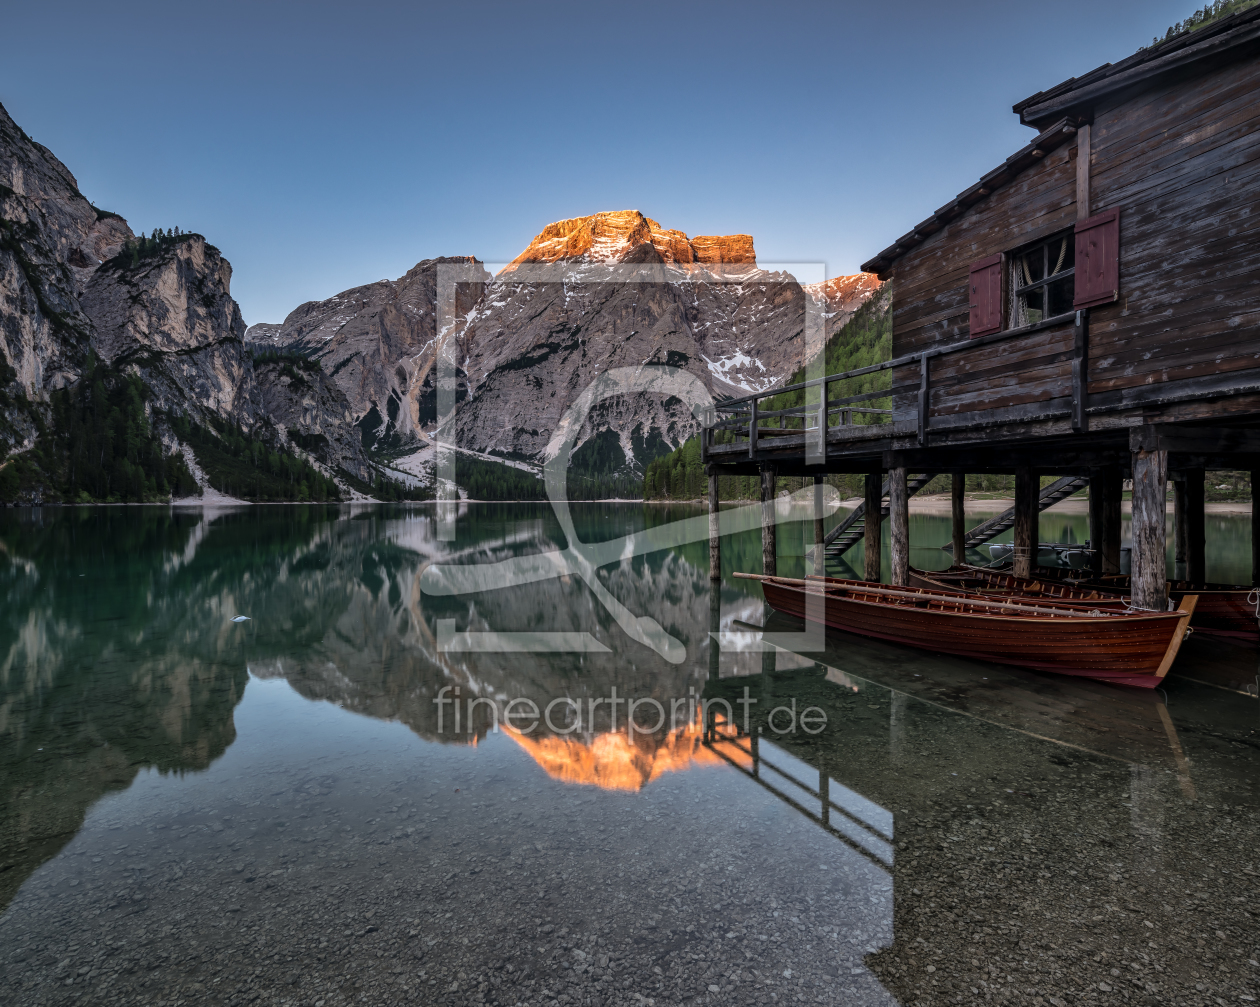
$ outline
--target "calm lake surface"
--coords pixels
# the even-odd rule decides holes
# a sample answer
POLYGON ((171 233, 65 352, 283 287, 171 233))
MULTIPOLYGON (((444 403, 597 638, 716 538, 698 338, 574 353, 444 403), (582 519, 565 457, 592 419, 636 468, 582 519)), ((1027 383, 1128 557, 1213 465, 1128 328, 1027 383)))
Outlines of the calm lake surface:
MULTIPOLYGON (((950 658, 830 632, 822 639, 765 607, 758 586, 729 574, 761 569, 758 532, 735 529, 723 542, 724 581, 710 584, 703 512, 693 508, 574 504, 569 535, 548 505, 462 505, 451 526, 430 507, 261 507, 212 513, 143 507, 0 511, 0 1004, 677 1004, 1231 1004, 1260 998, 1260 715, 1256 649, 1192 635, 1162 690, 1129 690, 950 658), (695 712, 705 702, 724 724, 707 735, 695 712)), ((1250 579, 1249 518, 1208 517, 1208 577, 1226 582, 1250 579)), ((912 516, 912 563, 946 567, 947 517, 912 516)), ((780 573, 800 574, 812 524, 780 526, 780 573)), ((1086 518, 1045 516, 1041 540, 1085 541, 1086 518)))

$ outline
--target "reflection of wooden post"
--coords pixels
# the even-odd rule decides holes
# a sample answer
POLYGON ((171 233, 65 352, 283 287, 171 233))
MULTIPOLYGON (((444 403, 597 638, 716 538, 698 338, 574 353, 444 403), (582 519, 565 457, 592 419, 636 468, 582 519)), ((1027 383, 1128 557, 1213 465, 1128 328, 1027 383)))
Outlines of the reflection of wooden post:
POLYGON ((898 586, 908 586, 909 552, 907 469, 904 465, 889 468, 889 509, 891 549, 891 584, 898 586))
POLYGON ((777 572, 777 559, 775 509, 776 477, 774 466, 765 463, 761 468, 762 543, 763 547, 763 575, 774 576, 777 572))
POLYGON ((1166 527, 1167 451, 1155 449, 1148 450, 1141 445, 1139 429, 1135 429, 1131 435, 1133 484, 1132 505, 1132 552, 1131 605, 1136 608, 1159 611, 1167 609, 1166 527))
POLYGON ((1024 467, 1017 470, 1015 482, 1015 508, 1013 572, 1016 577, 1032 577, 1036 566, 1039 541, 1039 478, 1034 470, 1024 467))
POLYGON ((882 472, 873 472, 865 475, 864 544, 864 580, 879 582, 882 578, 881 564, 882 550, 882 537, 881 533, 883 500, 882 493, 882 472))
POLYGON ((952 476, 952 555, 954 564, 961 564, 965 562, 965 474, 955 472, 952 476))
POLYGON ((721 577, 721 557, 719 525, 719 477, 714 468, 710 467, 708 477, 709 533, 710 579, 717 582, 721 577))
POLYGON ((1184 477, 1173 479, 1174 515, 1174 579, 1183 580, 1187 578, 1187 517, 1186 482, 1184 477))
POLYGON ((820 817, 823 824, 829 824, 829 777, 825 769, 819 768, 819 784, 818 788, 819 792, 821 806, 820 817))
POLYGON ((814 476, 814 574, 821 576, 825 575, 825 561, 823 541, 825 534, 824 529, 823 506, 823 476, 814 476))
POLYGON ((907 719, 907 695, 893 690, 890 695, 889 750, 891 760, 895 763, 899 763, 907 753, 906 723, 907 719))
POLYGON ((718 637, 721 627, 721 613, 720 582, 714 579, 710 585, 709 652, 708 678, 714 682, 719 678, 720 670, 720 645, 718 637))
POLYGON ((760 727, 754 727, 749 736, 749 745, 752 762, 752 774, 754 778, 758 778, 760 766, 759 741, 760 727))
POLYGON ((1204 469, 1192 469, 1185 472, 1186 551, 1187 577, 1194 585, 1203 585, 1206 581, 1205 558, 1205 518, 1204 469))

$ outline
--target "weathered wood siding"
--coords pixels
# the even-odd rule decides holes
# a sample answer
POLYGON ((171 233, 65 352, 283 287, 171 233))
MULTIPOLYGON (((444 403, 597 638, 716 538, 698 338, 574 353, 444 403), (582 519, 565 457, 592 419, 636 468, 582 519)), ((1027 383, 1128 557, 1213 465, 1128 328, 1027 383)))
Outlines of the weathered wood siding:
MULTIPOLYGON (((1075 159, 1066 145, 1051 152, 1041 164, 1028 171, 899 259, 893 274, 893 355, 900 355, 935 345, 953 343, 969 336, 968 270, 972 262, 1069 228, 1075 223, 1075 159)), ((1068 394, 1071 376, 1072 329, 1037 332, 1025 338, 982 347, 933 362, 930 406, 935 417, 986 408, 1009 407, 1068 394)), ((895 372, 894 385, 906 384, 906 392, 895 397, 894 407, 900 419, 914 416, 917 402, 909 387, 917 388, 920 379, 916 368, 895 372)))
MULTIPOLYGON (((1260 365, 1260 60, 1248 59, 1191 79, 1164 85, 1095 111, 1092 137, 1090 213, 1120 208, 1120 302, 1090 309, 1089 392, 1095 394, 1260 365)), ((893 355, 899 355, 968 338, 968 268, 977 260, 1073 227, 1076 222, 1076 140, 1072 140, 898 260, 893 271, 893 355)), ((931 416, 943 419, 979 409, 1021 408, 1070 396, 1073 329, 1064 325, 940 359, 932 363, 931 416)), ((894 405, 899 420, 916 416, 918 367, 896 371, 894 405)))
POLYGON ((1198 78, 1153 89, 1114 107, 1096 110, 1092 134, 1091 185, 1094 211, 1120 207, 1120 302, 1091 310, 1090 392, 1100 392, 1260 366, 1260 124, 1260 59, 1226 66, 1198 78))

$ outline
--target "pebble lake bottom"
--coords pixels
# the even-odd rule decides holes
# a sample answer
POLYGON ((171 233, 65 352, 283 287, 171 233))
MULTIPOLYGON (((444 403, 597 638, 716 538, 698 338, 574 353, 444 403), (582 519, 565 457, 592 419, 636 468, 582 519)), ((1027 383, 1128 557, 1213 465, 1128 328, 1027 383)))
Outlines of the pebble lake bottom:
MULTIPOLYGON (((828 633, 822 649, 760 647, 749 625, 798 634, 801 625, 767 611, 757 586, 728 575, 760 564, 755 530, 724 539, 725 580, 710 585, 706 541, 634 554, 665 523, 696 511, 593 504, 572 507, 581 542, 626 542, 598 574, 600 588, 636 616, 649 615, 686 650, 674 663, 631 638, 577 572, 509 587, 498 566, 489 590, 451 597, 424 591, 432 568, 525 558, 566 544, 549 507, 470 504, 459 516, 455 541, 441 541, 431 507, 275 507, 202 514, 153 508, 75 508, 0 512, 0 774, 0 1002, 16 1004, 451 1004, 546 1005, 799 1004, 1235 1004, 1260 1000, 1257 648, 1192 634, 1163 689, 1147 692, 1039 675, 828 633), (454 729, 433 701, 449 685, 468 698, 588 701, 607 696, 728 700, 750 697, 749 734, 690 723, 632 736, 609 722, 605 703, 576 730, 496 731, 488 703, 454 729), (452 648, 438 623, 453 620, 457 634, 586 633, 600 646, 577 652, 452 648), (776 731, 769 711, 794 704, 826 713, 822 731, 776 731)), ((1246 534, 1246 518, 1209 521, 1209 576, 1227 577, 1246 534)), ((799 570, 807 521, 780 528, 780 571, 799 570)), ((946 541, 949 520, 918 519, 916 542, 946 541)))

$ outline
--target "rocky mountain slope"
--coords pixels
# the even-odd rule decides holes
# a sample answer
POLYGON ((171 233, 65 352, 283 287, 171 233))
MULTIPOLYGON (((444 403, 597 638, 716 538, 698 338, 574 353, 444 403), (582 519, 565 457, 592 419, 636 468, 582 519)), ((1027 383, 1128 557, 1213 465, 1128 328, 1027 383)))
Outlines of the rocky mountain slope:
MULTIPOLYGON (((398 281, 382 281, 298 307, 280 324, 252 325, 246 336, 250 344, 286 348, 316 356, 349 400, 368 444, 399 448, 426 438, 435 419, 434 362, 442 339, 456 339, 459 374, 458 406, 452 433, 461 449, 538 464, 563 412, 598 374, 615 367, 660 363, 682 368, 698 377, 715 396, 741 395, 775 386, 802 364, 807 297, 823 310, 827 334, 834 333, 879 285, 873 276, 843 277, 805 289, 791 275, 759 268, 751 235, 689 237, 634 211, 616 211, 556 222, 547 227, 493 279, 471 257, 424 260, 398 281), (438 332, 437 273, 444 263, 471 267, 475 280, 459 285, 448 331, 438 332)), ((686 439, 697 426, 685 404, 645 395, 612 400, 595 413, 579 438, 604 471, 641 471, 646 462, 686 439)))
POLYGON ((179 416, 202 425, 233 425, 276 449, 300 448, 303 438, 317 449, 306 452, 330 469, 344 468, 363 480, 371 474, 358 438, 323 431, 346 426, 350 408, 343 395, 320 374, 309 375, 301 388, 269 369, 256 369, 244 341, 245 325, 230 292, 231 266, 201 235, 169 232, 137 237, 121 216, 94 208, 80 192, 75 177, 48 149, 30 139, 0 105, 0 395, 8 407, 0 425, 0 460, 34 449, 41 423, 47 428, 53 394, 78 382, 92 353, 110 374, 137 374, 143 382, 150 423, 169 448, 178 445, 164 417, 179 416))
MULTIPOLYGON (((326 300, 304 303, 290 313, 282 324, 257 323, 246 334, 251 345, 299 352, 319 361, 346 397, 366 442, 381 448, 418 440, 421 431, 435 421, 436 398, 434 365, 437 343, 438 270, 444 265, 471 267, 488 281, 491 274, 476 270, 476 260, 468 255, 423 260, 397 281, 383 280, 348 290, 326 300)), ((455 310, 462 315, 481 299, 482 283, 468 283, 457 288, 455 310)))

